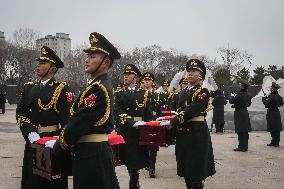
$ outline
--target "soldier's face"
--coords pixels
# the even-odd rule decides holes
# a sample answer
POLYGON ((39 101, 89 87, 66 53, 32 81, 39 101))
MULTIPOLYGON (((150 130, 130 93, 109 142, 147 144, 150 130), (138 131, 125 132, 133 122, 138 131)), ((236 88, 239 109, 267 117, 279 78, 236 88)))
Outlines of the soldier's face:
POLYGON ((194 69, 190 69, 187 73, 187 79, 190 84, 194 84, 199 81, 202 81, 202 75, 200 71, 194 69))
POLYGON ((46 76, 46 74, 50 68, 51 64, 52 63, 48 62, 44 61, 46 62, 39 62, 37 65, 36 69, 36 73, 39 77, 43 77, 45 74, 46 76))
POLYGON ((181 88, 182 90, 186 88, 188 85, 189 84, 181 84, 181 88))
POLYGON ((144 80, 145 86, 147 88, 151 88, 153 84, 153 81, 151 80, 144 80))
POLYGON ((128 85, 132 83, 133 82, 134 82, 136 75, 134 74, 124 74, 124 84, 128 85))
MULTIPOLYGON (((86 59, 85 60, 85 72, 90 74, 94 72, 98 67, 103 59, 103 56, 100 54, 88 54, 86 59)), ((101 69, 97 70, 97 72, 101 71, 99 70, 101 69)))
POLYGON ((162 86, 162 87, 164 91, 168 91, 168 86, 162 86))

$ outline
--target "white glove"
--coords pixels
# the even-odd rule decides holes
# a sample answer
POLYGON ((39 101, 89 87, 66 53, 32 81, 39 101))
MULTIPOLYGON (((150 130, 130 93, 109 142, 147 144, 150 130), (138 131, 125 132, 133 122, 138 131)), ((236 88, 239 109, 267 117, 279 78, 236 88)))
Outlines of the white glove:
POLYGON ((162 117, 158 117, 157 119, 156 117, 156 121, 164 120, 166 118, 162 117))
POLYGON ((171 111, 172 114, 178 115, 179 114, 175 111, 171 111))
POLYGON ((34 143, 36 141, 40 139, 40 138, 39 134, 35 132, 32 132, 28 134, 28 138, 30 142, 30 143, 34 143))
POLYGON ((140 125, 145 125, 147 123, 143 121, 139 121, 135 122, 135 124, 131 127, 138 127, 140 125))
POLYGON ((170 124, 170 120, 168 120, 160 122, 160 126, 172 125, 170 124))
POLYGON ((50 148, 52 149, 56 141, 57 140, 50 140, 45 143, 45 147, 50 148))

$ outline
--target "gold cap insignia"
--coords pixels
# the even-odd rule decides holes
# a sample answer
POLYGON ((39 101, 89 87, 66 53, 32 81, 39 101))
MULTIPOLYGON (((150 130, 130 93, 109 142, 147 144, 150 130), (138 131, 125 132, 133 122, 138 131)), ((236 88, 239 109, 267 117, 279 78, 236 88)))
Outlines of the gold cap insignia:
POLYGON ((44 47, 43 49, 42 47, 41 52, 41 54, 45 54, 43 55, 47 54, 47 52, 44 47))
POLYGON ((197 65, 197 61, 196 63, 194 59, 191 63, 191 65, 197 65))
POLYGON ((126 69, 130 69, 131 70, 132 69, 131 66, 127 66, 126 69))
POLYGON ((98 41, 98 40, 95 35, 91 35, 90 40, 91 45, 93 43, 97 43, 98 41))

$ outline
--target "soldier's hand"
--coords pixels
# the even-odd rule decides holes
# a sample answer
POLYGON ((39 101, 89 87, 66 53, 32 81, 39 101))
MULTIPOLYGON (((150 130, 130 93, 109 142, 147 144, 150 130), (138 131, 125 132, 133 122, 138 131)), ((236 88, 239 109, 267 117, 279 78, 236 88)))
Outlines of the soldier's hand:
POLYGON ((171 114, 177 115, 179 114, 175 111, 171 111, 171 114))
POLYGON ((145 125, 147 123, 143 121, 138 121, 134 123, 136 124, 133 125, 133 127, 137 127, 141 125, 145 125))
POLYGON ((168 120, 160 122, 160 126, 167 126, 171 125, 170 122, 170 120, 168 120))
POLYGON ((164 117, 160 117, 156 118, 156 121, 159 121, 164 119, 164 117))
POLYGON ((28 138, 31 144, 32 143, 33 143, 40 139, 40 138, 39 134, 35 132, 32 132, 28 134, 28 138))
POLYGON ((57 140, 50 140, 45 143, 45 147, 50 148, 52 149, 56 141, 57 140))

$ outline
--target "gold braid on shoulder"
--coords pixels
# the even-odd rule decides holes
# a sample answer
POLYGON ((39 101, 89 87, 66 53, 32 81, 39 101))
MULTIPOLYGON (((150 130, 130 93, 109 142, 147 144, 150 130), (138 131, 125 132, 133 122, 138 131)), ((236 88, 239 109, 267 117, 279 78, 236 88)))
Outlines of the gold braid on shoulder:
MULTIPOLYGON (((100 126, 104 124, 108 119, 110 114, 110 98, 108 92, 106 88, 102 83, 101 85, 101 81, 96 81, 98 82, 95 82, 86 88, 86 89, 82 94, 79 101, 78 105, 78 109, 81 106, 84 100, 86 93, 95 85, 97 85, 104 93, 104 95, 106 99, 106 110, 104 116, 100 120, 96 122, 96 126, 100 126)), ((74 114, 73 106, 70 111, 74 114)))
POLYGON ((193 94, 192 97, 192 101, 194 101, 194 100, 198 94, 199 94, 202 89, 202 87, 198 88, 193 94))
POLYGON ((59 113, 59 111, 56 106, 58 101, 59 95, 60 97, 61 92, 65 85, 64 83, 60 83, 60 84, 55 90, 52 97, 50 102, 46 105, 42 104, 42 102, 40 98, 38 100, 38 104, 40 109, 45 111, 51 109, 53 107, 56 112, 59 113))
POLYGON ((135 100, 137 107, 141 108, 145 106, 147 101, 148 95, 148 91, 145 91, 144 96, 144 98, 142 104, 139 103, 137 99, 136 102, 135 100))

